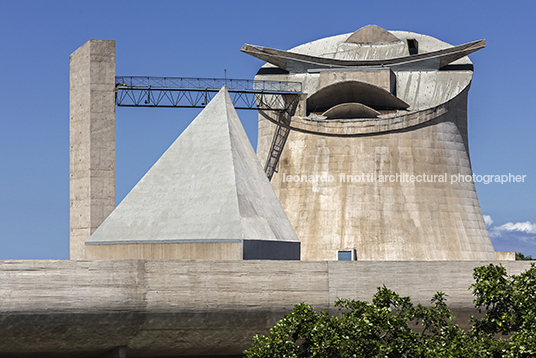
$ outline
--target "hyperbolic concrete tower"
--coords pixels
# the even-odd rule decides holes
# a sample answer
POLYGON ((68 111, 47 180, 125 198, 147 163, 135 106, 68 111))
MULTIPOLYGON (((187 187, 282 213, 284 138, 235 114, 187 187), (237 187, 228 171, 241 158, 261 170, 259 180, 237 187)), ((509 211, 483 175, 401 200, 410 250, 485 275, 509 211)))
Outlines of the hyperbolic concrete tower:
MULTIPOLYGON (((472 174, 468 148, 467 125, 467 97, 473 71, 472 64, 466 55, 484 47, 484 40, 455 47, 427 35, 398 31, 387 31, 376 26, 367 26, 353 33, 325 38, 298 46, 287 52, 245 44, 243 51, 268 62, 257 74, 256 80, 301 81, 305 93, 289 126, 293 129, 287 139, 272 184, 301 242, 301 260, 335 260, 340 249, 358 260, 492 260, 496 258, 483 218, 473 182, 465 180, 472 174)), ((270 153, 276 118, 259 115, 258 157, 263 164, 270 153)))

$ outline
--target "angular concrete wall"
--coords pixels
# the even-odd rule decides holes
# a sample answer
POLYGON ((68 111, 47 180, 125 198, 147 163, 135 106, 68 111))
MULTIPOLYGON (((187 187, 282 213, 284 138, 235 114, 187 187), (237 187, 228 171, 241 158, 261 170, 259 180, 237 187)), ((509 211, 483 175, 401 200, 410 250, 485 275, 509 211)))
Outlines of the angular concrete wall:
POLYGON ((71 259, 85 259, 84 243, 115 207, 115 41, 89 40, 70 56, 70 255, 71 259))

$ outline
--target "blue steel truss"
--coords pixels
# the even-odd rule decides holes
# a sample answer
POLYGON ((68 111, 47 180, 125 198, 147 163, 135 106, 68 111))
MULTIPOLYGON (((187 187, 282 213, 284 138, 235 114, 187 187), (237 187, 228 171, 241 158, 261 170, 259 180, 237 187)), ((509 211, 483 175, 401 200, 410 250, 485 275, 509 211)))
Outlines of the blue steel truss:
POLYGON ((159 77, 116 76, 116 106, 143 107, 203 108, 222 87, 226 86, 236 109, 241 109, 287 111, 293 107, 294 103, 302 92, 302 84, 298 82, 272 81, 261 81, 237 79, 205 78, 159 77))
POLYGON ((295 111, 302 89, 302 84, 298 82, 270 81, 261 81, 233 79, 165 77, 150 77, 116 76, 116 105, 130 107, 164 107, 187 108, 202 108, 206 106, 217 92, 225 85, 236 109, 248 109, 257 110, 266 117, 265 111, 277 111, 277 122, 282 124, 276 127, 269 154, 263 169, 270 181, 275 171, 280 157, 290 131, 288 127, 291 118, 295 111))

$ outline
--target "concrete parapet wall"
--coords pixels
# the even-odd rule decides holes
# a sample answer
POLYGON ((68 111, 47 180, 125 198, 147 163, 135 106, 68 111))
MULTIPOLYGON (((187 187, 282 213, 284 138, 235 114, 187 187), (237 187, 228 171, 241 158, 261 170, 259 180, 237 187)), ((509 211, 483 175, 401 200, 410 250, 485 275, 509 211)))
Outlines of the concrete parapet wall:
POLYGON ((516 259, 516 252, 514 251, 497 251, 495 252, 497 260, 510 261, 515 261, 516 259))
MULTIPOLYGON (((440 290, 447 293, 449 306, 462 322, 475 312, 469 287, 473 282, 472 269, 492 261, 418 262, 389 261, 361 262, 223 261, 129 260, 99 261, 47 261, 0 261, 0 356, 14 356, 47 355, 57 357, 96 356, 118 346, 127 346, 127 356, 170 356, 239 354, 250 345, 253 334, 264 333, 297 303, 308 302, 320 310, 333 310, 333 302, 338 298, 370 300, 377 287, 384 285, 404 295, 410 295, 415 303, 427 304, 434 293, 440 290)), ((510 274, 517 274, 529 268, 530 262, 502 261, 510 274)))
POLYGON ((163 243, 127 244, 95 245, 86 245, 86 258, 93 260, 141 259, 162 260, 255 260, 260 259, 279 260, 299 260, 300 254, 300 242, 294 242, 273 241, 255 240, 245 240, 240 242, 216 242, 194 243, 163 243))
POLYGON ((242 243, 167 243, 124 244, 102 245, 85 245, 86 257, 91 260, 130 259, 145 259, 168 260, 172 259, 189 260, 195 259, 202 260, 241 260, 243 255, 242 243))

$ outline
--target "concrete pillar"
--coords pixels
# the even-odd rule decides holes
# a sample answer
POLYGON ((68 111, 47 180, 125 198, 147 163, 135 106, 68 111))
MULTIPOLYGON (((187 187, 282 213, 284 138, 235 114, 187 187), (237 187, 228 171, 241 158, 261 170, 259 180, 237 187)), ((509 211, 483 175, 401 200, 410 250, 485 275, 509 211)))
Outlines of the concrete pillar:
POLYGON ((70 259, 85 259, 84 243, 112 211, 115 207, 115 41, 90 40, 70 55, 70 259))

